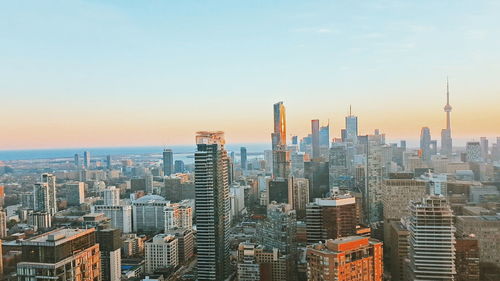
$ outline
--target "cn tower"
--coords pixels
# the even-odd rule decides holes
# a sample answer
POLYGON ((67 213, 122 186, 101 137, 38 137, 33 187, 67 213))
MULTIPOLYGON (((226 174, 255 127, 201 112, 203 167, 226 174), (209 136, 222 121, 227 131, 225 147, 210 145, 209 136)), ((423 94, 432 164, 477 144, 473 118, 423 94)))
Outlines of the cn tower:
POLYGON ((446 93, 447 97, 447 102, 444 108, 444 110, 446 113, 446 129, 441 130, 441 154, 446 156, 451 157, 452 153, 452 146, 451 127, 450 114, 452 110, 452 108, 449 102, 449 82, 447 77, 446 93))
POLYGON ((447 103, 444 108, 444 110, 446 113, 446 130, 449 130, 450 132, 450 137, 451 135, 451 131, 450 118, 450 114, 452 110, 452 108, 450 104, 449 103, 449 82, 447 77, 447 103))

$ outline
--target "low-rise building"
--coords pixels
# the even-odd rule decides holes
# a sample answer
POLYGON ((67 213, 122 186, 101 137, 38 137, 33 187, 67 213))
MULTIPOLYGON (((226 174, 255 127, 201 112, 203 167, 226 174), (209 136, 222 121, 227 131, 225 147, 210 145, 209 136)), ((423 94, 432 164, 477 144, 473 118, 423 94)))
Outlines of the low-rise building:
POLYGON ((149 274, 153 273, 157 270, 167 268, 174 268, 178 266, 178 239, 174 235, 162 234, 158 234, 149 241, 145 242, 145 272, 149 274))

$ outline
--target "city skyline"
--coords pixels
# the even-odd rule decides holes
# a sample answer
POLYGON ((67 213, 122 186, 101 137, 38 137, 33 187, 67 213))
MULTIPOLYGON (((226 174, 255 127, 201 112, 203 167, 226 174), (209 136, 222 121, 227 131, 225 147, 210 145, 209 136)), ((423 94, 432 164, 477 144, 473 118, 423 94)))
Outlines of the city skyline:
POLYGON ((287 106, 288 135, 306 136, 312 119, 330 120, 332 137, 338 137, 351 103, 354 115, 359 116, 359 134, 368 134, 377 128, 391 139, 418 139, 421 127, 427 126, 436 140, 445 124, 442 108, 446 97, 446 76, 450 78, 450 102, 453 106, 453 139, 463 145, 468 140, 482 136, 495 137, 500 134, 496 120, 500 119, 496 101, 500 88, 495 75, 499 70, 500 27, 497 17, 500 6, 496 1, 439 3, 428 1, 409 3, 398 1, 351 4, 325 2, 247 3, 142 3, 138 5, 124 2, 70 1, 56 4, 31 1, 29 5, 8 1, 0 12, 0 31, 6 40, 0 47, 0 75, 4 76, 2 106, 0 128, 0 150, 45 148, 136 146, 192 143, 192 134, 199 130, 224 130, 229 143, 267 143, 272 126, 269 105, 282 100, 287 106), (199 97, 211 95, 210 101, 199 97))
POLYGON ((0 26, 0 280, 117 281, 417 281, 428 280, 467 281, 500 281, 500 98, 500 0, 413 1, 395 0, 361 1, 322 0, 228 1, 23 0, 1 3, 0 26))

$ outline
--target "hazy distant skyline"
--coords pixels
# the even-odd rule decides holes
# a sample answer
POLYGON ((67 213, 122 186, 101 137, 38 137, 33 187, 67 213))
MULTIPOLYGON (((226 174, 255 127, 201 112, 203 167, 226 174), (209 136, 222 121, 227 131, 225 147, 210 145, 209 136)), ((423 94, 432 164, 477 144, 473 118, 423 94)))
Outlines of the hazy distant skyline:
POLYGON ((100 1, 3 1, 0 11, 0 150, 34 148, 175 145, 193 145, 195 132, 201 130, 224 130, 230 143, 270 143, 273 122, 272 104, 283 100, 287 110, 287 134, 302 137, 310 133, 310 119, 319 119, 322 125, 330 120, 332 137, 339 137, 350 103, 359 119, 359 134, 370 134, 377 128, 391 139, 418 139, 421 127, 430 127, 432 139, 440 139, 440 130, 445 127, 446 75, 450 78, 452 132, 454 140, 500 136, 500 83, 497 78, 500 71, 500 2, 495 1, 348 1, 100 1))

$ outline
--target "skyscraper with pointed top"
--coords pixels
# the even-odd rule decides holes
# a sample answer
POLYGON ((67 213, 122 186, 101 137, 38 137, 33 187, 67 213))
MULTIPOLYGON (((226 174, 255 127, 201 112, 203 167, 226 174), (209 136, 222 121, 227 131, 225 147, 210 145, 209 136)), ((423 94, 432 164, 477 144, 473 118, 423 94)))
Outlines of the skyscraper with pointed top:
POLYGON ((277 102, 279 103, 274 104, 274 131, 272 134, 272 145, 273 165, 272 163, 273 171, 273 177, 278 178, 287 178, 290 173, 290 153, 287 148, 286 143, 286 128, 285 107, 282 102, 277 102))
POLYGON ((286 124, 285 107, 282 101, 279 102, 274 104, 273 108, 274 110, 274 131, 272 134, 272 149, 275 150, 280 147, 286 146, 286 124))
POLYGON ((350 105, 349 110, 349 116, 346 116, 345 119, 346 140, 347 142, 351 142, 355 144, 357 143, 358 131, 358 120, 357 116, 352 115, 352 109, 350 105))
POLYGON ((449 83, 447 78, 447 103, 444 108, 444 110, 446 113, 446 128, 441 130, 441 154, 446 156, 451 157, 452 153, 452 146, 451 127, 450 114, 452 110, 452 108, 449 102, 449 83))

